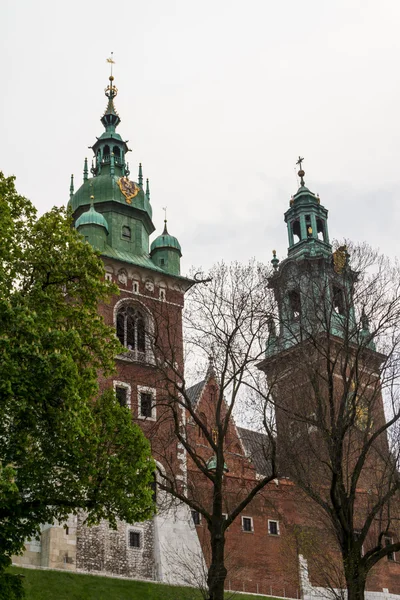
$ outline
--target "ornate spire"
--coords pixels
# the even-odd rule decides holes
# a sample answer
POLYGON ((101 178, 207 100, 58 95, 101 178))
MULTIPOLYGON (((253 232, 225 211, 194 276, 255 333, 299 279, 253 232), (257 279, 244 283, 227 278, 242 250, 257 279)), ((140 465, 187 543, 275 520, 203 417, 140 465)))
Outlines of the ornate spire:
POLYGON ((109 85, 105 89, 105 94, 108 99, 108 103, 104 114, 101 120, 103 124, 106 129, 111 128, 115 129, 120 122, 120 118, 115 108, 114 103, 114 99, 119 91, 114 84, 114 77, 112 74, 112 66, 114 63, 112 56, 107 60, 111 65, 111 73, 109 77, 109 85))
POLYGON ((74 194, 74 176, 75 175, 71 174, 70 187, 70 199, 71 201, 74 194))
POLYGON ((83 179, 84 181, 88 180, 88 162, 86 157, 84 161, 83 179))
POLYGON ((146 182, 146 195, 149 202, 150 200, 150 191, 149 184, 149 180, 147 177, 146 182))
POLYGON ((139 163, 138 179, 138 183, 142 188, 143 184, 143 178, 142 165, 143 164, 139 163))

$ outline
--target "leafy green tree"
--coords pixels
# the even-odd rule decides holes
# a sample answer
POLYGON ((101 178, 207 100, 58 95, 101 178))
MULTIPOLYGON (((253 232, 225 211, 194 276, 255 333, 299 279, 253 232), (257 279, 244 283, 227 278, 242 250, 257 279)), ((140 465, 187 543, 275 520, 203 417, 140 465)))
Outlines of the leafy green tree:
POLYGON ((101 259, 72 226, 71 219, 64 209, 54 208, 39 218, 31 202, 16 192, 13 178, 0 174, 0 524, 0 554, 7 556, 22 551, 25 540, 38 534, 41 524, 64 519, 70 514, 84 509, 89 525, 105 517, 114 525, 117 517, 132 523, 152 517, 154 506, 150 485, 155 467, 151 457, 149 444, 138 427, 134 425, 127 409, 120 406, 111 390, 99 396, 98 377, 110 375, 114 368, 114 358, 121 348, 112 330, 98 313, 98 305, 117 291, 105 278, 101 259))

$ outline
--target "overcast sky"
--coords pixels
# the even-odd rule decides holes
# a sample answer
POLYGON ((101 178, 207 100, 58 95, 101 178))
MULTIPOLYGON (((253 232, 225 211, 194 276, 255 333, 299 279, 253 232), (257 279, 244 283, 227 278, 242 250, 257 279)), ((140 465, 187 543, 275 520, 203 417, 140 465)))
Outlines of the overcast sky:
POLYGON ((104 92, 110 71, 105 59, 114 51, 114 76, 119 92, 115 104, 122 120, 118 132, 129 141, 131 178, 136 177, 137 163, 143 162, 144 176, 150 178, 154 223, 160 234, 163 217, 162 206, 168 206, 168 230, 180 240, 184 254, 183 273, 193 265, 207 267, 219 259, 244 261, 253 256, 268 262, 275 247, 281 259, 286 254, 287 236, 283 216, 297 187, 295 163, 299 154, 305 157, 306 184, 321 197, 321 203, 328 208, 330 237, 366 240, 392 256, 398 253, 399 206, 400 60, 400 0, 202 0, 132 0, 106 1, 2 0, 0 55, 2 69, 0 170, 17 176, 18 190, 30 198, 41 212, 68 201, 70 173, 74 173, 77 186, 81 183, 84 157, 92 158, 88 148, 104 130, 99 120, 107 104, 104 92))

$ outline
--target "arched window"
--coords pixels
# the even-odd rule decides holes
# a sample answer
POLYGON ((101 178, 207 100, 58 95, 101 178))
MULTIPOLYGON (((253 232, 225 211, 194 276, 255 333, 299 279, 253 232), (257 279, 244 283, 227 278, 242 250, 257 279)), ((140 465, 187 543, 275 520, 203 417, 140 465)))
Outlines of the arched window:
POLYGON ((105 162, 109 162, 110 160, 110 149, 108 145, 106 145, 104 146, 103 155, 103 159, 105 162))
POLYGON ((133 358, 144 360, 146 351, 146 321, 143 313, 133 306, 125 304, 118 310, 116 320, 117 337, 126 348, 133 353, 133 358))

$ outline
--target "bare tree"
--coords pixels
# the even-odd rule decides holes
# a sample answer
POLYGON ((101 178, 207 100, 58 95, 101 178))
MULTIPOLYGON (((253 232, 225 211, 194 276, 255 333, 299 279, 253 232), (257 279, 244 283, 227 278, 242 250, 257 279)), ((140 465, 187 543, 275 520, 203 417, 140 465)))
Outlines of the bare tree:
POLYGON ((274 290, 277 306, 275 321, 271 325, 266 357, 258 366, 268 375, 268 401, 276 410, 279 466, 320 509, 329 523, 341 555, 341 564, 349 600, 363 599, 367 577, 373 567, 383 559, 394 560, 394 553, 400 550, 400 511, 399 442, 400 404, 399 400, 400 286, 400 268, 365 245, 339 247, 335 253, 300 259, 290 258, 283 261, 269 280, 270 287, 274 290))
POLYGON ((184 373, 180 349, 182 340, 178 320, 165 304, 155 302, 153 311, 158 311, 156 328, 153 333, 153 349, 160 379, 156 387, 164 389, 164 396, 157 398, 157 419, 170 423, 169 436, 153 445, 155 457, 163 466, 159 468, 158 483, 160 488, 187 505, 206 522, 209 534, 210 558, 207 575, 208 600, 222 600, 227 572, 225 561, 225 542, 226 530, 258 493, 277 476, 275 462, 275 441, 273 425, 266 414, 264 420, 267 443, 260 450, 268 467, 264 476, 256 478, 254 467, 246 460, 232 419, 233 411, 240 405, 241 397, 250 382, 256 381, 253 373, 264 352, 268 323, 266 299, 271 296, 267 288, 266 270, 253 262, 245 266, 219 264, 211 272, 208 284, 194 285, 189 292, 184 320, 187 373, 198 371, 202 370, 202 382, 196 386, 188 385, 189 374, 184 373), (245 484, 238 490, 236 473, 240 461, 240 473, 245 461, 252 476, 242 480, 245 484), (182 456, 186 466, 177 462, 172 447, 182 456))

